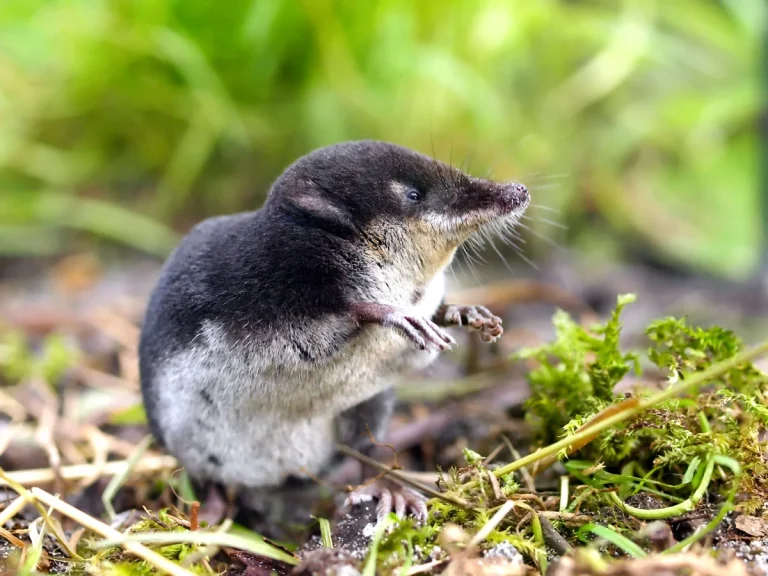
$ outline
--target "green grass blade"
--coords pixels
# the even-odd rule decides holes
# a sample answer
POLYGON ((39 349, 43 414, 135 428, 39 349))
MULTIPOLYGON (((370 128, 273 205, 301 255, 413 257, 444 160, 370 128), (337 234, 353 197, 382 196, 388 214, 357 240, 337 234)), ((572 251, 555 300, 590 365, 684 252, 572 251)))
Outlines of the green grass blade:
POLYGON ((646 552, 633 542, 621 534, 609 527, 592 523, 590 523, 581 527, 578 532, 578 536, 582 541, 586 541, 585 537, 587 533, 591 533, 598 537, 608 541, 628 555, 637 558, 642 558, 647 556, 646 552))

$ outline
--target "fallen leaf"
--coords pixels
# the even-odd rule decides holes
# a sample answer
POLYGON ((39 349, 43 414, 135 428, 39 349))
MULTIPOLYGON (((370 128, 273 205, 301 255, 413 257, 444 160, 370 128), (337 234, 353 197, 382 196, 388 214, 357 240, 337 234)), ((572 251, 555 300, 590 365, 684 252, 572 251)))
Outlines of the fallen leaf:
POLYGON ((754 537, 761 537, 768 536, 768 521, 754 516, 742 515, 736 518, 734 525, 739 530, 754 537))

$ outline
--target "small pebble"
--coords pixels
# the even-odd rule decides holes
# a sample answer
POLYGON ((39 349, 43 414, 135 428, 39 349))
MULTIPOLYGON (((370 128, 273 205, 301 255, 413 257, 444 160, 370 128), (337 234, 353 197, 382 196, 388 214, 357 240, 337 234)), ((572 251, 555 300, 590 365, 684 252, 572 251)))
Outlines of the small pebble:
POLYGON ((524 559, 520 552, 508 541, 504 541, 485 551, 484 553, 484 557, 489 558, 505 558, 511 563, 518 565, 523 564, 524 559))
POLYGON ((363 528, 362 532, 363 536, 367 537, 368 538, 372 538, 375 533, 376 529, 376 524, 374 523, 369 523, 363 528))

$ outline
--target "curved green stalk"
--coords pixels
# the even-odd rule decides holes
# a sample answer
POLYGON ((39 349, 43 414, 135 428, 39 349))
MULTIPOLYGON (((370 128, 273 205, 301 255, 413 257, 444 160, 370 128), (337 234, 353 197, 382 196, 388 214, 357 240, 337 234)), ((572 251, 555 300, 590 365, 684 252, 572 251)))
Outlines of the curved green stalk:
POLYGON ((737 492, 742 471, 741 467, 738 462, 729 457, 721 455, 716 455, 712 457, 713 464, 715 464, 729 468, 733 474, 732 486, 727 497, 726 501, 720 509, 719 513, 702 529, 693 533, 692 535, 673 546, 663 551, 662 554, 672 554, 683 551, 691 545, 713 531, 732 508, 733 502, 737 492))
POLYGON ((691 497, 676 505, 659 509, 653 510, 642 509, 631 506, 622 501, 615 492, 610 492, 609 496, 613 502, 623 511, 638 518, 646 520, 658 520, 674 516, 688 512, 694 509, 696 505, 704 495, 710 483, 715 463, 715 456, 711 456, 708 460, 700 484, 691 497))

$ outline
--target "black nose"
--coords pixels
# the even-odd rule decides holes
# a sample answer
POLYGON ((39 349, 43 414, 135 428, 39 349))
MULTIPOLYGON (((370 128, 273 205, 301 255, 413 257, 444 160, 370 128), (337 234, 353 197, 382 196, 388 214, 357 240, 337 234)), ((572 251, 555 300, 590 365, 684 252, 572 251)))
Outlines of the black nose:
POLYGON ((523 184, 519 183, 512 183, 507 186, 507 190, 511 197, 516 208, 528 203, 530 197, 529 193, 527 189, 523 184))

